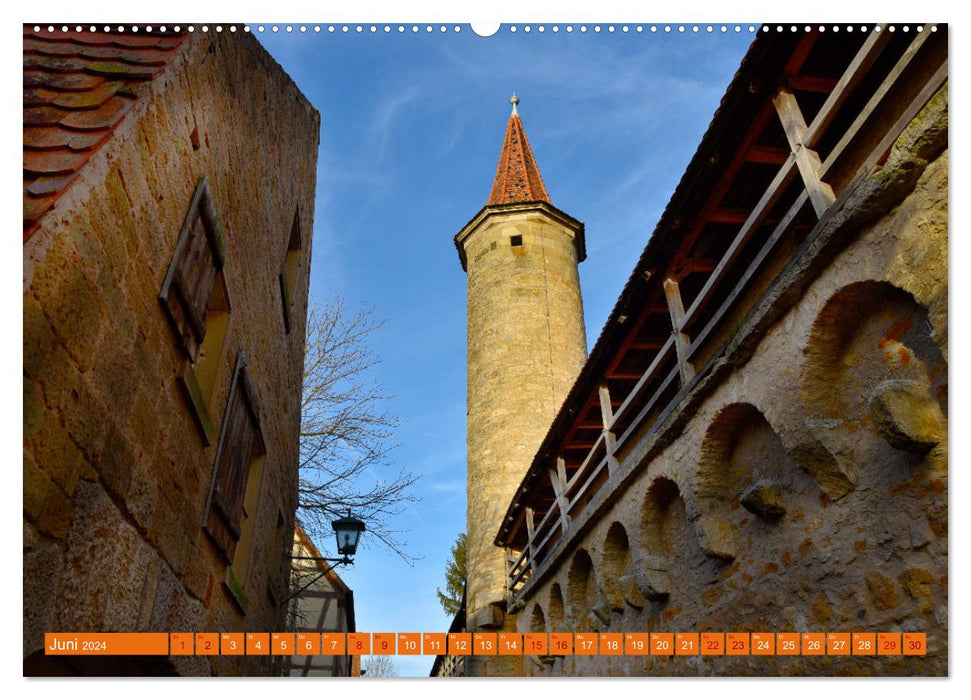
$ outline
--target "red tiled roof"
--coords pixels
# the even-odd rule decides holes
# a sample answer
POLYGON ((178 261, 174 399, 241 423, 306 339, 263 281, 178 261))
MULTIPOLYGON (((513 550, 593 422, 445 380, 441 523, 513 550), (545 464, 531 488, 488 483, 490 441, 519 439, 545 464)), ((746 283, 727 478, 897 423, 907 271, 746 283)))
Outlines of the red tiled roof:
POLYGON ((509 119, 495 178, 487 205, 505 204, 535 201, 551 203, 549 195, 544 185, 527 138, 520 116, 514 112, 509 119))
POLYGON ((23 32, 23 103, 24 243, 37 230, 39 220, 71 183, 84 163, 104 144, 138 98, 135 88, 160 74, 187 35, 170 32, 163 34, 140 34, 105 32, 45 31, 35 32, 25 24, 23 32))

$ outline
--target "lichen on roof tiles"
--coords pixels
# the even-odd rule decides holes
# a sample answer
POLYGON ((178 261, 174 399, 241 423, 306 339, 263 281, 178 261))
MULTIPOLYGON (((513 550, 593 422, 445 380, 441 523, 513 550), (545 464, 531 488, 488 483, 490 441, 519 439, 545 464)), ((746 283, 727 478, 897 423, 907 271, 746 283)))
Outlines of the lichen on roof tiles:
POLYGON ((41 218, 72 183, 81 168, 107 140, 138 100, 136 88, 160 75, 188 34, 171 32, 151 35, 96 31, 35 31, 26 24, 23 31, 23 95, 24 243, 37 230, 41 218))

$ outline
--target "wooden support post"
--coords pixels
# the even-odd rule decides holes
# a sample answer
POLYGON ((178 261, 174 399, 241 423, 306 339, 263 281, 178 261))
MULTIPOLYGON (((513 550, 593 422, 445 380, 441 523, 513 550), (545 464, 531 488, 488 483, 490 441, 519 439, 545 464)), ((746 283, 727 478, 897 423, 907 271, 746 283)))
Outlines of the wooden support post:
POLYGON ((534 516, 534 512, 532 508, 526 507, 525 511, 528 540, 528 555, 531 571, 535 572, 535 560, 534 537, 535 533, 534 516))
POLYGON ((601 413, 603 424, 603 431, 607 460, 608 474, 611 475, 619 468, 619 464, 614 454, 616 443, 616 439, 614 434, 611 430, 613 419, 613 414, 609 391, 607 385, 600 385, 599 390, 599 394, 601 413))
POLYGON ((773 100, 798 168, 807 190, 809 198, 818 217, 824 213, 835 200, 835 195, 831 187, 820 179, 822 163, 817 152, 806 144, 808 128, 793 92, 782 88, 773 100))
POLYGON ((569 501, 565 495, 567 480, 566 481, 565 464, 564 458, 557 458, 557 470, 550 470, 549 474, 560 516, 560 523, 563 533, 566 533, 570 523, 569 510, 569 501))
POLYGON ((694 368, 687 359, 691 339, 682 331, 682 322, 685 314, 679 287, 677 280, 668 278, 663 282, 664 290, 667 300, 672 324, 679 371, 681 378, 682 386, 695 376, 694 368))

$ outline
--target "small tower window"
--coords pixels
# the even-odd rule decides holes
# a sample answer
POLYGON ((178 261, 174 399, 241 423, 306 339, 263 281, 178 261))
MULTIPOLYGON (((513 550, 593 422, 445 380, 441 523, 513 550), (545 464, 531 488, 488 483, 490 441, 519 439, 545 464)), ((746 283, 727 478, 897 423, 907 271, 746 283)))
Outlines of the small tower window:
POLYGON ((510 237, 510 245, 513 247, 521 247, 523 244, 523 240, 522 235, 514 235, 510 237))

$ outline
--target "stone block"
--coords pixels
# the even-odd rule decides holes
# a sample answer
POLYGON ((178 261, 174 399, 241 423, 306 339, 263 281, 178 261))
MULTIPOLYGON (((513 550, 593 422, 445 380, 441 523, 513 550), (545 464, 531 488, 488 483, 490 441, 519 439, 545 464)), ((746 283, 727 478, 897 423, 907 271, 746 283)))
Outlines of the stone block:
POLYGON ((869 407, 875 426, 883 438, 895 448, 916 454, 925 454, 943 439, 943 429, 940 419, 940 409, 929 393, 926 387, 914 381, 900 380, 890 380, 881 383, 874 389, 869 401, 869 407))
POLYGON ((652 561, 648 559, 639 566, 635 567, 634 575, 639 589, 646 600, 659 601, 666 600, 672 591, 666 561, 652 561))
POLYGON ((620 592, 626 604, 638 610, 642 609, 646 605, 646 601, 637 584, 637 577, 633 574, 628 574, 619 577, 618 582, 620 592))
POLYGON ((113 422, 109 422, 107 426, 107 432, 105 440, 105 446, 100 460, 94 465, 100 476, 102 482, 107 489, 123 500, 127 497, 131 481, 131 477, 136 458, 130 446, 127 436, 123 434, 113 422))
POLYGON ((40 431, 33 442, 33 457, 38 467, 43 470, 68 498, 72 495, 84 465, 84 457, 69 436, 67 431, 49 412, 43 421, 40 431))
POLYGON ((899 596, 893 581, 883 574, 875 571, 867 574, 865 578, 869 593, 870 601, 875 608, 879 610, 887 610, 896 607, 899 603, 899 596))
POLYGON ((43 419, 43 410, 40 403, 34 383, 24 376, 23 381, 23 437, 24 441, 29 441, 37 432, 41 428, 41 424, 43 419))
POLYGON ((607 600, 602 600, 591 608, 592 615, 604 626, 609 626, 611 621, 611 615, 612 607, 607 600))
POLYGON ((57 341, 40 304, 32 294, 23 294, 23 373, 28 377, 35 379, 41 375, 54 352, 57 341))
POLYGON ((708 556, 729 561, 735 559, 735 551, 731 526, 724 520, 715 516, 703 515, 698 518, 697 529, 701 550, 708 556))
POLYGON ((38 467, 30 455, 24 451, 23 458, 23 504, 24 512, 39 532, 54 538, 62 538, 66 536, 70 525, 72 514, 72 506, 70 501, 57 487, 47 474, 38 467))
POLYGON ((748 511, 767 521, 776 521, 785 514, 786 510, 782 502, 782 495, 778 485, 763 479, 750 486, 741 494, 740 502, 748 511))

